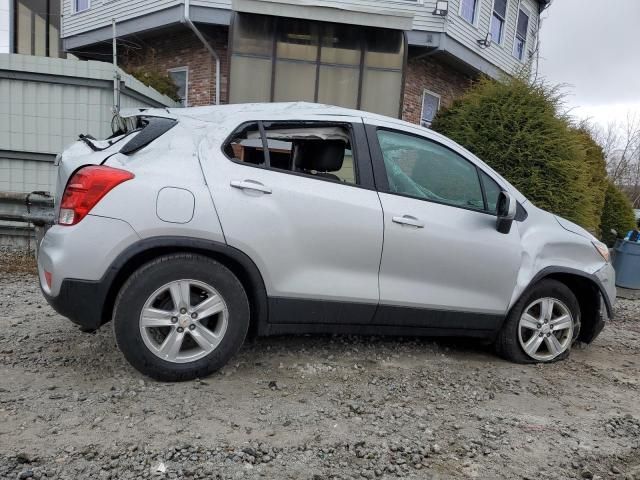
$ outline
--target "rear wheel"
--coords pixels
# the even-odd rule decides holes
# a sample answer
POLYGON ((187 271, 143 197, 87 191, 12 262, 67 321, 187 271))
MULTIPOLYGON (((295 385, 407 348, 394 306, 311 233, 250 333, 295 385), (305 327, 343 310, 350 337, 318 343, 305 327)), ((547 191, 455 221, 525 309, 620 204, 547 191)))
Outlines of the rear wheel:
POLYGON ((219 263, 206 257, 192 254, 176 254, 161 257, 143 266, 132 275, 122 288, 116 302, 114 313, 114 329, 117 343, 127 360, 142 373, 162 381, 180 381, 206 376, 222 367, 237 351, 243 343, 249 324, 249 307, 247 297, 242 285, 232 272, 219 263))
POLYGON ((580 311, 578 302, 575 296, 567 286, 555 280, 543 280, 526 293, 513 307, 500 332, 496 341, 496 349, 500 355, 510 360, 520 363, 543 363, 559 360, 567 357, 571 347, 579 332, 580 326, 580 311))

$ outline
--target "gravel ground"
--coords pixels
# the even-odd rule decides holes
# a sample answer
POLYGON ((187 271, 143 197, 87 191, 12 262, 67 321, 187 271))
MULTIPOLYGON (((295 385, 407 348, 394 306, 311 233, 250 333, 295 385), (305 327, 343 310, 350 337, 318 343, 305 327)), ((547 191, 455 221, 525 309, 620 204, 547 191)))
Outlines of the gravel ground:
POLYGON ((171 385, 152 381, 130 368, 118 351, 109 325, 95 334, 84 334, 45 304, 32 272, 0 273, 0 478, 115 479, 154 478, 276 478, 281 479, 414 478, 428 479, 477 478, 565 479, 569 478, 640 479, 640 301, 620 300, 616 318, 591 347, 574 349, 568 361, 545 366, 519 366, 497 359, 489 348, 471 341, 354 337, 287 337, 260 339, 246 345, 226 369, 204 380, 171 385))

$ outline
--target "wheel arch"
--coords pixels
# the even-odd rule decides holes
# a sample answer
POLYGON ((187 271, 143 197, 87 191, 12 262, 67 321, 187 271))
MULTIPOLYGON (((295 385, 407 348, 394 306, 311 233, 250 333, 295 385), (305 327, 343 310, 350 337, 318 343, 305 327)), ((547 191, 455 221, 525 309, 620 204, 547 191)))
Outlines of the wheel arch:
POLYGON ((250 336, 258 335, 265 329, 268 321, 268 305, 265 285, 261 273, 251 258, 239 250, 222 243, 208 240, 179 237, 166 236, 141 240, 130 246, 112 263, 106 275, 110 277, 100 319, 102 325, 111 321, 116 298, 121 288, 132 273, 146 263, 166 254, 183 253, 199 254, 217 261, 233 272, 240 281, 245 289, 249 300, 251 313, 249 331, 250 336))
POLYGON ((518 298, 514 305, 536 285, 545 279, 552 279, 560 282, 567 286, 577 298, 580 309, 581 317, 581 328, 577 339, 589 344, 599 334, 602 327, 600 319, 602 306, 600 300, 602 299, 609 319, 613 317, 613 309, 604 287, 597 276, 578 270, 562 267, 547 267, 536 274, 518 298))

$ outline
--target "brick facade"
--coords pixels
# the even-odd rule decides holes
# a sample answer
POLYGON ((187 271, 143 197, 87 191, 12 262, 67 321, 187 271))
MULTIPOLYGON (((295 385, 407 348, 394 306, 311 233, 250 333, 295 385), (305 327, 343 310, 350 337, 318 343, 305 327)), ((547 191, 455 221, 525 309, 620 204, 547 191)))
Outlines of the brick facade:
POLYGON ((473 79, 438 59, 434 57, 424 57, 413 60, 410 55, 407 64, 402 111, 403 120, 415 123, 420 123, 421 116, 423 91, 426 89, 441 96, 440 108, 450 106, 454 99, 460 96, 470 86, 473 79))
MULTIPOLYGON (((132 41, 141 44, 142 48, 129 48, 124 50, 120 60, 125 69, 134 69, 141 66, 165 72, 172 68, 189 67, 189 85, 188 98, 189 106, 212 105, 215 101, 215 64, 210 54, 193 33, 184 27, 180 27, 151 35, 139 36, 132 41)), ((441 96, 441 108, 448 106, 470 86, 473 79, 435 57, 411 58, 410 54, 407 64, 402 111, 402 119, 414 123, 420 123, 423 90, 427 89, 441 96)), ((221 57, 221 103, 227 103, 228 99, 229 64, 228 57, 228 29, 224 27, 203 27, 202 31, 221 57)))
MULTIPOLYGON (((170 69, 182 67, 188 67, 188 103, 190 107, 215 104, 215 62, 209 52, 193 32, 184 27, 150 35, 138 36, 131 41, 140 44, 142 48, 125 48, 120 60, 126 70, 143 67, 166 72, 170 69)), ((228 29, 224 27, 201 27, 202 32, 221 58, 221 92, 220 97, 221 103, 227 103, 227 90, 229 71, 227 50, 228 38, 228 29)))

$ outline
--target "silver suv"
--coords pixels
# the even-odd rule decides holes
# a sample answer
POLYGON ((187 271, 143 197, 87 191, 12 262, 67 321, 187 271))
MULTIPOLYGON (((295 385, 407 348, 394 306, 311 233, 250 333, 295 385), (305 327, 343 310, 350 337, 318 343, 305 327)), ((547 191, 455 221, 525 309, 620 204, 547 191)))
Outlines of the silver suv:
POLYGON ((574 341, 591 342, 602 330, 615 298, 614 275, 606 246, 575 224, 536 208, 517 190, 477 157, 447 138, 415 125, 374 114, 323 105, 292 103, 235 105, 164 110, 137 110, 121 121, 117 132, 106 141, 83 136, 59 157, 57 222, 42 239, 38 262, 41 288, 51 306, 89 332, 112 320, 118 345, 130 363, 141 372, 160 380, 184 380, 207 375, 223 366, 240 347, 248 334, 332 333, 473 336, 494 342, 499 355, 517 362, 549 362, 566 357, 574 341))

